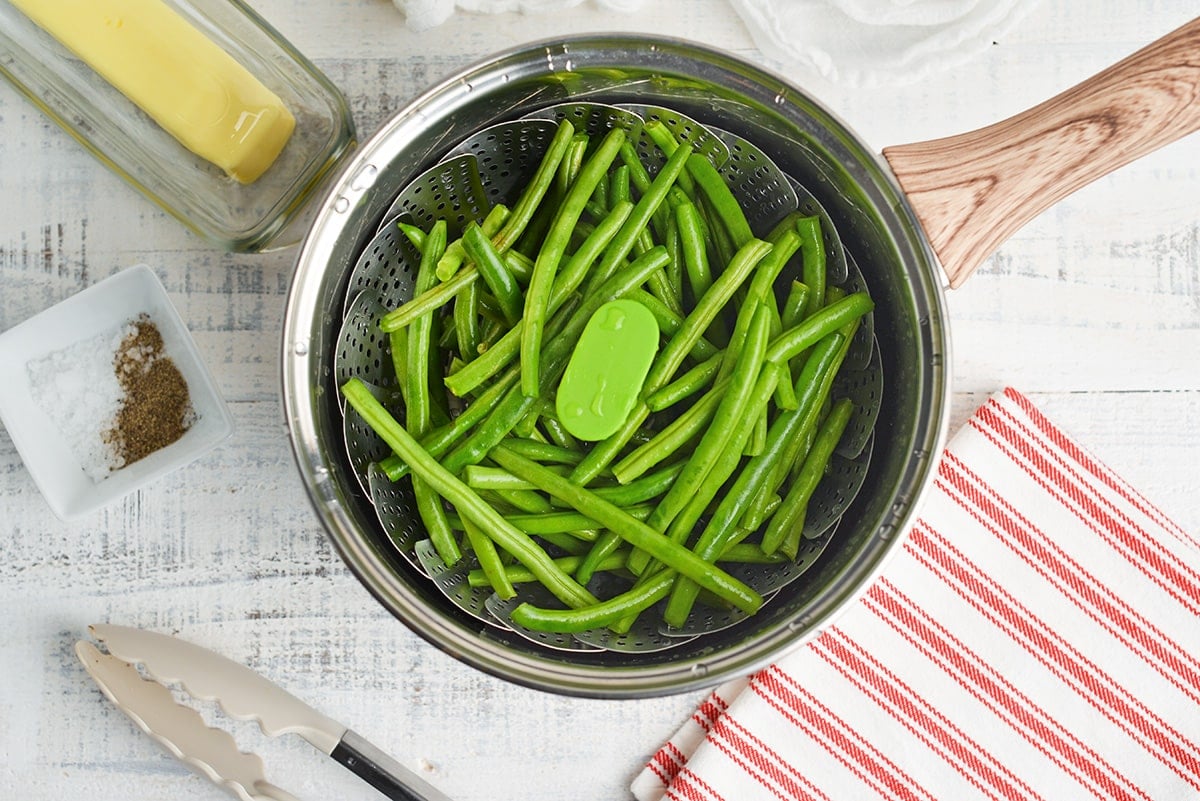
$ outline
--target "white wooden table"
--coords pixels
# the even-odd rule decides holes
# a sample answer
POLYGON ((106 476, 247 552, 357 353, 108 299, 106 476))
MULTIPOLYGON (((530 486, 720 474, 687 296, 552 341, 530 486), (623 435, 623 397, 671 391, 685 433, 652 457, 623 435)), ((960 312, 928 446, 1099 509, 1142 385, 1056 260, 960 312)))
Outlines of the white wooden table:
MULTIPOLYGON (((630 703, 567 699, 512 686, 459 664, 422 641, 383 611, 342 565, 316 521, 294 469, 279 406, 279 337, 294 252, 250 256, 221 253, 196 239, 110 174, 6 85, 0 85, 0 329, 5 329, 129 264, 152 264, 189 325, 236 418, 236 435, 205 459, 75 524, 59 523, 44 504, 6 433, 0 432, 0 601, 5 627, 0 654, 0 791, 34 801, 70 798, 215 799, 222 793, 166 757, 101 698, 70 651, 89 622, 108 621, 176 632, 254 666, 428 775, 455 799, 619 799, 647 756, 692 712, 700 693, 630 703)), ((1008 384, 1018 388, 1185 527, 1200 530, 1200 226, 1200 137, 1192 136, 1075 194, 1019 232, 949 301, 953 333, 955 426, 986 396, 1008 384)), ((544 16, 458 17, 438 29, 415 35, 387 0, 256 0, 252 3, 345 90, 363 136, 433 81, 495 50, 551 35, 604 30, 666 31, 757 58, 747 31, 724 0, 662 0, 635 16, 602 13, 588 5, 544 16)), ((837 112, 876 148, 972 128, 1036 103, 1188 20, 1195 12, 1194 0, 1043 2, 1018 28, 969 65, 914 85, 850 91, 798 73, 792 77, 837 112)), ((241 743, 266 755, 270 777, 302 798, 376 799, 374 792, 297 740, 265 741, 251 725, 239 725, 241 743)))

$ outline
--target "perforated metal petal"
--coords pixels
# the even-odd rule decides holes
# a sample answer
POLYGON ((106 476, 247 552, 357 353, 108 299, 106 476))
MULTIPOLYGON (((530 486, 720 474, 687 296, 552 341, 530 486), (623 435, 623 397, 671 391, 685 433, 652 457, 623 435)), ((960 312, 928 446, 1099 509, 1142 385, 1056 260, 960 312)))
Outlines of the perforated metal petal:
POLYGON ((349 313, 350 305, 360 292, 368 291, 375 294, 384 310, 391 310, 411 298, 414 280, 420 260, 420 254, 393 222, 379 230, 359 257, 350 275, 344 313, 349 313))
POLYGON ((488 196, 483 186, 476 156, 471 154, 465 154, 443 160, 417 177, 400 192, 384 216, 379 231, 391 224, 402 215, 409 215, 413 224, 427 231, 437 219, 446 219, 450 237, 457 237, 470 221, 481 221, 490 208, 488 196))
MULTIPOLYGON (((638 616, 628 632, 618 633, 608 628, 599 628, 577 633, 573 636, 581 641, 606 650, 619 653, 648 653, 660 651, 680 645, 688 640, 679 636, 666 636, 660 630, 663 601, 638 616)), ((588 586, 598 597, 612 597, 629 588, 631 583, 600 573, 588 586)))
POLYGON ((709 128, 729 149, 729 157, 717 168, 745 213, 752 232, 759 238, 765 237, 781 219, 798 208, 798 200, 790 180, 763 151, 743 138, 719 129, 709 128))
MULTIPOLYGON (((865 369, 873 358, 878 360, 878 346, 875 340, 873 312, 862 317, 844 362, 845 370, 865 369)), ((848 274, 846 280, 836 285, 849 294, 860 291, 867 292, 866 283, 857 265, 849 254, 846 254, 848 274)))
POLYGON ((496 124, 480 131, 462 142, 448 154, 447 159, 469 154, 476 159, 476 168, 490 205, 501 203, 511 206, 539 166, 558 127, 551 120, 523 119, 496 124))
POLYGON ((633 654, 658 652, 681 645, 699 634, 688 635, 684 634, 668 635, 659 630, 657 620, 661 612, 653 608, 641 614, 629 632, 619 634, 608 629, 595 629, 575 634, 576 639, 601 649, 617 653, 626 653, 633 654))
POLYGON ((735 564, 723 565, 730 574, 743 581, 765 597, 771 596, 799 578, 814 564, 829 542, 829 537, 814 539, 801 539, 795 561, 772 564, 735 564))
POLYGON ((808 540, 820 537, 840 520, 859 492, 865 480, 873 446, 873 437, 855 458, 848 458, 836 453, 831 458, 826 474, 817 486, 809 503, 804 525, 804 535, 808 540))
POLYGON ((636 140, 640 135, 642 120, 638 115, 612 105, 589 102, 568 102, 545 107, 527 115, 522 119, 569 120, 578 132, 585 134, 592 139, 598 139, 615 127, 625 129, 630 139, 636 140))
POLYGON ((844 369, 835 377, 831 392, 832 397, 849 398, 854 404, 854 412, 836 448, 836 452, 846 458, 854 459, 860 455, 872 436, 881 407, 883 390, 883 371, 877 346, 872 352, 872 359, 865 368, 860 370, 844 369))
POLYGON ((493 594, 486 602, 486 607, 496 621, 526 639, 555 650, 574 652, 596 652, 604 650, 587 644, 566 633, 537 631, 521 626, 512 621, 511 616, 513 610, 524 601, 538 603, 523 596, 529 593, 520 593, 515 598, 504 600, 493 594))
POLYGON ((396 385, 395 373, 391 361, 391 354, 388 335, 379 330, 378 322, 385 310, 377 295, 370 291, 362 291, 352 299, 335 343, 334 360, 334 372, 336 383, 339 387, 352 377, 386 390, 396 385))
POLYGON ((826 263, 827 283, 831 285, 842 285, 849 275, 847 263, 848 257, 835 224, 823 206, 811 192, 801 184, 788 176, 788 180, 797 198, 797 210, 807 216, 815 216, 819 217, 826 254, 826 263))
POLYGON ((499 628, 506 628, 486 608, 486 601, 495 594, 490 587, 484 588, 471 586, 468 579, 469 571, 479 565, 473 556, 465 556, 452 566, 447 566, 438 553, 430 540, 422 539, 415 543, 416 558, 437 587, 456 606, 487 625, 499 628))
POLYGON ((664 637, 685 641, 735 626, 750 616, 746 613, 734 608, 716 608, 697 602, 683 625, 679 627, 671 627, 660 623, 659 634, 664 637))
POLYGON ((382 529, 399 554, 415 568, 425 571, 417 557, 416 544, 427 536, 416 510, 409 482, 392 482, 377 465, 370 465, 367 474, 369 495, 382 529))
POLYGON ((652 121, 660 123, 671 133, 678 142, 687 142, 692 146, 693 152, 706 156, 716 167, 724 164, 729 158, 729 147, 708 128, 693 119, 674 110, 658 106, 637 104, 617 104, 617 107, 637 115, 643 121, 642 132, 633 142, 635 149, 651 175, 655 175, 667 158, 645 131, 645 123, 652 121))
MULTIPOLYGON (((371 495, 368 476, 372 465, 391 455, 391 449, 375 432, 351 405, 344 405, 343 430, 346 451, 359 484, 364 493, 371 495)), ((391 389, 386 389, 364 382, 364 386, 391 414, 399 419, 403 419, 403 404, 398 391, 391 389)))

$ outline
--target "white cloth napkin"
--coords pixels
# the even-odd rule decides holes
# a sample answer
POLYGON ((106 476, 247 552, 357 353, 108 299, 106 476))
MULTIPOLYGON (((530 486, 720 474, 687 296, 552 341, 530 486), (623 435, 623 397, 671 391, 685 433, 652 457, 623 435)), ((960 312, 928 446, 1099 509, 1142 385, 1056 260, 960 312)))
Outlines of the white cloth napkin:
POLYGON ((786 72, 800 67, 811 70, 832 83, 850 86, 898 85, 915 82, 933 73, 954 68, 981 54, 1025 16, 1038 0, 731 0, 765 57, 786 72))
MULTIPOLYGON (((424 30, 442 24, 458 9, 469 13, 487 14, 517 12, 524 13, 541 13, 580 5, 585 0, 392 0, 405 16, 408 25, 415 30, 424 30)), ((591 0, 597 7, 618 12, 632 12, 642 7, 644 0, 591 0)))
MULTIPOLYGON (((1038 0, 730 0, 766 59, 781 71, 809 70, 831 82, 848 86, 895 85, 916 81, 935 71, 948 70, 985 51, 995 39, 1002 38, 1038 0)), ((512 12, 539 13, 583 5, 585 0, 393 0, 413 29, 422 30, 442 24, 457 10, 479 14, 512 12)), ((644 7, 644 0, 591 0, 591 6, 609 11, 632 12, 644 7)))
POLYGON ((719 687, 636 778, 632 789, 639 801, 743 801, 791 799, 1137 799, 1163 801, 1200 798, 1200 539, 1180 529, 1128 484, 1077 444, 1017 391, 1009 389, 985 403, 948 445, 933 487, 903 547, 864 596, 818 637, 757 675, 719 687))

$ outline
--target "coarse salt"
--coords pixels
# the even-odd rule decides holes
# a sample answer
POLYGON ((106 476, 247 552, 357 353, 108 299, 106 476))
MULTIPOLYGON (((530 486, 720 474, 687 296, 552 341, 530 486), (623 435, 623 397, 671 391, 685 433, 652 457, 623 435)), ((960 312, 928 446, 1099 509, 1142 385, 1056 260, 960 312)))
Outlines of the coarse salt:
POLYGON ((123 401, 124 392, 114 372, 113 360, 123 340, 135 331, 133 324, 125 324, 60 350, 51 352, 27 364, 31 393, 35 401, 56 426, 79 461, 84 472, 96 483, 123 465, 111 443, 105 441, 104 432, 110 430, 123 401))

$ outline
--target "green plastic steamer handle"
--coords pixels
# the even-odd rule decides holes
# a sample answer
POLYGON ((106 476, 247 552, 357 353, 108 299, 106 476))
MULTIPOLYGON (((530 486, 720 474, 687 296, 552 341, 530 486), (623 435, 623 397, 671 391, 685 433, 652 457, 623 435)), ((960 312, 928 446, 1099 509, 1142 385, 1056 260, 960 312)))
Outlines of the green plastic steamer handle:
POLYGON ((591 317, 577 343, 561 380, 556 397, 556 409, 560 422, 573 436, 586 441, 598 441, 606 438, 619 429, 636 402, 659 343, 659 328, 651 312, 639 302, 628 299, 618 299, 604 304, 591 317))

